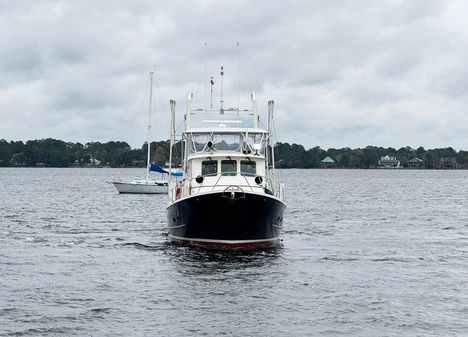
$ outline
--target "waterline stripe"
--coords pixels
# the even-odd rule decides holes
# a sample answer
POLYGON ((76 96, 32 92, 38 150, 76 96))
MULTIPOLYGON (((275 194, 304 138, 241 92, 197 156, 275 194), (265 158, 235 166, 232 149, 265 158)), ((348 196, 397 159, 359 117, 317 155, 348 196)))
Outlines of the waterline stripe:
POLYGON ((168 234, 169 238, 172 238, 177 240, 188 241, 196 241, 200 242, 217 243, 232 244, 249 243, 266 242, 271 241, 275 241, 279 240, 279 237, 272 238, 266 239, 244 240, 226 240, 208 239, 190 238, 175 236, 168 234))

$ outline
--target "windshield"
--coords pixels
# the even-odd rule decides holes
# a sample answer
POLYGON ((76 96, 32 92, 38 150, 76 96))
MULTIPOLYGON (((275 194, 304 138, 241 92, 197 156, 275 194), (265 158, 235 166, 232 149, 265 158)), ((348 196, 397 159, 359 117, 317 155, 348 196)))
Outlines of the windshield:
POLYGON ((190 133, 186 134, 189 147, 189 154, 209 152, 207 153, 213 153, 217 151, 230 152, 238 152, 246 154, 264 155, 266 143, 266 134, 262 133, 250 133, 244 132, 234 133, 190 133))

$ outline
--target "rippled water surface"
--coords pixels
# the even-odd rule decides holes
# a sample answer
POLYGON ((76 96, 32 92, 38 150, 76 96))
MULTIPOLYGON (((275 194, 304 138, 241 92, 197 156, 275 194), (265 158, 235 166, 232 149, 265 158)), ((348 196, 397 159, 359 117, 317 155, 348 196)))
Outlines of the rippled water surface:
POLYGON ((165 216, 166 197, 159 195, 119 195, 107 181, 115 177, 138 177, 143 175, 143 170, 105 169, 0 169, 0 336, 205 336, 468 336, 468 171, 346 170, 289 170, 281 172, 286 183, 287 201, 282 248, 258 252, 224 253, 173 246, 167 242, 165 216))

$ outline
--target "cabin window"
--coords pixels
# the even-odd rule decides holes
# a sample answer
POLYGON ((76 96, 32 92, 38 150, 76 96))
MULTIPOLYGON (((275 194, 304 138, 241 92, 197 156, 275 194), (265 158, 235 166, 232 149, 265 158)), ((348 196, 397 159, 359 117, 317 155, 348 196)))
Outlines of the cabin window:
POLYGON ((193 153, 201 151, 205 149, 207 143, 210 139, 210 136, 208 135, 200 134, 198 135, 194 135, 192 136, 191 149, 190 149, 192 154, 193 153))
POLYGON ((255 176, 256 174, 256 164, 254 161, 242 160, 240 162, 240 167, 241 175, 246 176, 255 176))
POLYGON ((237 173, 237 164, 236 160, 222 160, 221 163, 221 174, 224 176, 235 176, 237 173))
POLYGON ((214 134, 213 136, 212 134, 212 139, 214 147, 216 150, 225 151, 240 151, 241 137, 239 134, 214 134))
POLYGON ((217 161, 215 160, 208 160, 206 161, 202 161, 202 175, 216 175, 217 173, 217 161))

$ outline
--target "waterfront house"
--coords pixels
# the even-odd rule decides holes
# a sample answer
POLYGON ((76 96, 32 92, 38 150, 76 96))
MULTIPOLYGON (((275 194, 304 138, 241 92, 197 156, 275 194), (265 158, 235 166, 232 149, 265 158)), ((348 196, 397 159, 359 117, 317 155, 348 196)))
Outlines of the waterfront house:
POLYGON ((328 157, 325 157, 321 162, 322 169, 323 168, 330 168, 335 167, 335 162, 332 158, 328 157))
POLYGON ((441 157, 440 160, 439 168, 442 169, 456 169, 457 167, 457 162, 455 157, 441 157))
POLYGON ((408 161, 408 168, 412 168, 416 169, 423 168, 423 160, 422 160, 418 158, 414 158, 408 161))
POLYGON ((398 168, 400 167, 400 163, 395 156, 391 156, 387 155, 385 156, 381 156, 381 158, 378 163, 379 167, 382 168, 398 168))

